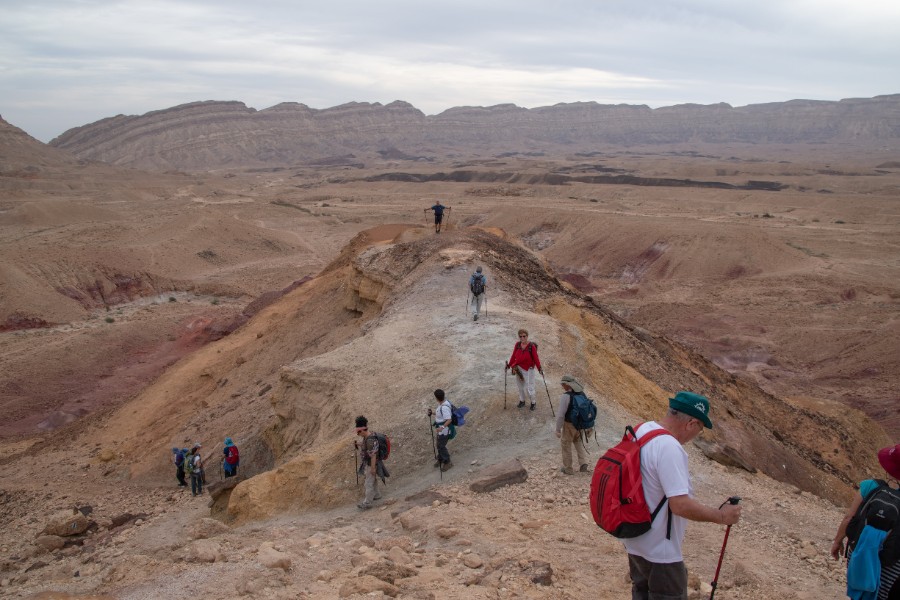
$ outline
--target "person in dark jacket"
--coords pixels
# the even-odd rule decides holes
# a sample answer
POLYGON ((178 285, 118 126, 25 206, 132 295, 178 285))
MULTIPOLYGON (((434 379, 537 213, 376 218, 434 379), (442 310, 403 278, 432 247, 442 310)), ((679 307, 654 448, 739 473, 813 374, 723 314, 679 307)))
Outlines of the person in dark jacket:
POLYGON ((440 201, 436 201, 436 204, 430 208, 424 209, 424 213, 430 210, 434 212, 434 224, 436 233, 440 233, 444 210, 450 211, 451 207, 446 207, 442 205, 440 201))
POLYGON ((519 396, 518 408, 523 408, 526 403, 526 399, 530 399, 530 410, 534 411, 536 407, 535 384, 535 369, 543 375, 542 369, 537 349, 537 343, 529 342, 527 330, 521 328, 518 332, 519 341, 515 345, 511 356, 506 365, 506 369, 512 369, 515 375, 519 396))
POLYGON ((184 464, 186 449, 183 451, 178 448, 172 448, 173 458, 173 463, 176 469, 176 477, 179 487, 186 487, 187 485, 185 477, 184 464))

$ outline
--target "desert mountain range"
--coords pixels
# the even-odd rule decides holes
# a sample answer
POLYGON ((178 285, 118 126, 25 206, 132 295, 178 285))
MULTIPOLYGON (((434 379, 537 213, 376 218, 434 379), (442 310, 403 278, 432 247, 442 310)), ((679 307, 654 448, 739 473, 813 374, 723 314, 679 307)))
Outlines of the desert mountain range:
POLYGON ((146 169, 207 170, 242 167, 270 168, 303 165, 358 165, 374 158, 411 162, 512 153, 531 155, 588 153, 609 147, 621 149, 654 144, 840 144, 846 147, 896 147, 900 120, 900 94, 866 99, 849 99, 838 102, 794 101, 733 108, 728 105, 684 105, 654 109, 641 105, 601 105, 590 101, 527 109, 508 104, 489 107, 458 107, 430 117, 404 101, 387 104, 351 103, 318 111, 298 103, 283 103, 257 112, 240 102, 197 102, 136 116, 121 115, 69 130, 50 143, 81 158, 146 169))
MULTIPOLYGON (((606 107, 589 103, 527 110, 511 106, 456 109, 429 118, 405 103, 348 105, 320 111, 291 103, 256 112, 240 103, 198 102, 137 117, 115 117, 66 132, 47 146, 0 122, 0 369, 2 485, 0 591, 15 597, 333 598, 367 594, 405 598, 621 598, 629 596, 622 547, 588 521, 587 476, 563 476, 551 423, 563 373, 579 376, 601 409, 592 461, 618 440, 625 425, 660 416, 669 394, 688 388, 711 397, 715 427, 689 448, 697 495, 711 505, 734 493, 744 497, 745 518, 735 531, 718 598, 842 598, 842 568, 823 556, 855 482, 879 473, 873 454, 900 434, 898 379, 898 192, 900 188, 899 95, 829 103, 799 101, 753 107, 606 107), (362 413, 394 439, 387 498, 376 510, 360 513, 351 446, 353 416, 362 413), (547 379, 538 383, 539 411, 520 413, 502 367, 521 326, 539 343, 547 379), (436 386, 472 413, 451 448, 457 467, 441 478, 434 468, 427 413, 436 386), (194 498, 175 487, 169 449, 197 442, 208 452, 213 495, 194 498), (468 488, 484 467, 517 460, 527 474, 526 482, 481 494, 468 488), (474 323, 466 309, 466 280, 476 265, 483 265, 489 280, 487 316, 474 323), (241 478, 226 486, 215 469, 224 436, 234 437, 242 452, 241 478), (437 198, 451 207, 444 233, 435 236, 425 211, 437 198), (81 508, 76 535, 64 534, 73 506, 81 508)), ((720 528, 693 524, 686 549, 693 597, 703 597, 722 542, 720 528)))

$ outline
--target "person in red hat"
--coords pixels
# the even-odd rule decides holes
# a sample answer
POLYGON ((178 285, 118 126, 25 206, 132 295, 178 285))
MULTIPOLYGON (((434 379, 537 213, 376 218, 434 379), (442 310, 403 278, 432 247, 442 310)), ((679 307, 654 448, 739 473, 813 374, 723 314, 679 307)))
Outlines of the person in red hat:
POLYGON ((831 549, 831 555, 836 560, 845 555, 848 559, 847 593, 850 598, 886 600, 900 600, 900 522, 900 444, 881 449, 876 456, 888 476, 887 480, 866 479, 859 484, 859 492, 849 506, 838 528, 831 549))

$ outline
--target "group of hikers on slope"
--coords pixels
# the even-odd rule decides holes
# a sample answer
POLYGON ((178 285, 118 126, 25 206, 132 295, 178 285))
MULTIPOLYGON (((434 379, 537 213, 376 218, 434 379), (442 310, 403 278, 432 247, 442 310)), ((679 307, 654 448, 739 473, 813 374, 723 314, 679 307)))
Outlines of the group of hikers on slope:
MULTIPOLYGON (((204 460, 200 452, 202 444, 197 442, 189 449, 172 447, 173 461, 176 471, 176 477, 179 487, 187 487, 186 477, 190 477, 192 496, 202 495, 203 486, 206 482, 206 474, 204 466, 204 460)), ((238 449, 231 437, 226 437, 224 441, 222 468, 224 479, 236 476, 240 461, 238 449)))
MULTIPOLYGON (((730 529, 741 517, 740 497, 730 497, 718 507, 703 504, 693 497, 687 453, 683 447, 706 429, 712 429, 709 400, 705 396, 688 391, 680 391, 668 400, 668 409, 659 421, 650 421, 628 428, 621 444, 608 452, 597 463, 591 485, 591 500, 602 493, 603 482, 601 464, 617 448, 629 442, 637 448, 643 497, 641 502, 651 509, 649 526, 633 535, 619 535, 627 552, 632 600, 687 600, 688 577, 682 550, 687 521, 709 522, 727 526, 710 598, 714 594, 730 529)), ((849 507, 835 537, 831 553, 836 559, 843 554, 849 558, 847 594, 853 600, 900 600, 900 501, 900 448, 900 444, 879 450, 878 459, 891 481, 867 480, 860 483, 860 493, 849 507)), ((572 453, 576 455, 580 472, 590 472, 587 453, 581 439, 591 433, 577 428, 572 417, 577 397, 584 395, 584 387, 573 375, 564 375, 560 382, 564 392, 560 397, 554 432, 560 440, 564 475, 575 474, 572 453)), ((536 343, 529 341, 529 331, 520 328, 512 354, 505 364, 505 371, 514 371, 519 397, 518 408, 536 409, 535 370, 544 377, 536 343)), ((366 510, 381 496, 377 489, 377 478, 389 476, 378 453, 378 439, 368 433, 367 419, 357 416, 356 427, 366 479, 366 496, 357 506, 366 510)), ((451 405, 442 389, 433 391, 438 407, 433 413, 437 439, 435 466, 443 472, 452 467, 447 445, 451 428, 451 405)), ((472 276, 481 276, 480 297, 486 288, 486 279, 480 266, 472 276)), ((602 527, 601 518, 595 513, 595 521, 602 527)), ((477 321, 481 301, 474 310, 477 321)))

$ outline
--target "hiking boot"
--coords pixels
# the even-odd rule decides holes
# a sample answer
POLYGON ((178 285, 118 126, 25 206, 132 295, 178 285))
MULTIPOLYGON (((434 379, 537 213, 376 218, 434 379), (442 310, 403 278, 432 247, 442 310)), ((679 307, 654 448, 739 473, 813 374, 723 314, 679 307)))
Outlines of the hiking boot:
POLYGON ((447 471, 453 467, 453 463, 452 462, 448 462, 443 464, 440 468, 442 472, 443 472, 447 471))
POLYGON ((441 462, 438 460, 437 459, 434 463, 433 467, 435 468, 439 468, 441 466, 441 462))
POLYGON ((366 510, 372 508, 372 504, 362 501, 357 504, 357 507, 362 510, 366 510))
POLYGON ((564 474, 569 475, 573 475, 575 471, 571 468, 568 468, 564 467, 559 470, 564 474))
POLYGON ((531 403, 530 406, 530 410, 533 411, 536 409, 536 405, 535 403, 531 403))
POLYGON ((589 469, 587 464, 582 464, 580 467, 580 472, 588 472, 589 469))
POLYGON ((525 406, 525 402, 523 401, 519 401, 518 405, 517 403, 517 408, 522 408, 525 406))
POLYGON ((478 314, 475 314, 473 318, 474 321, 477 321, 479 316, 478 314))

